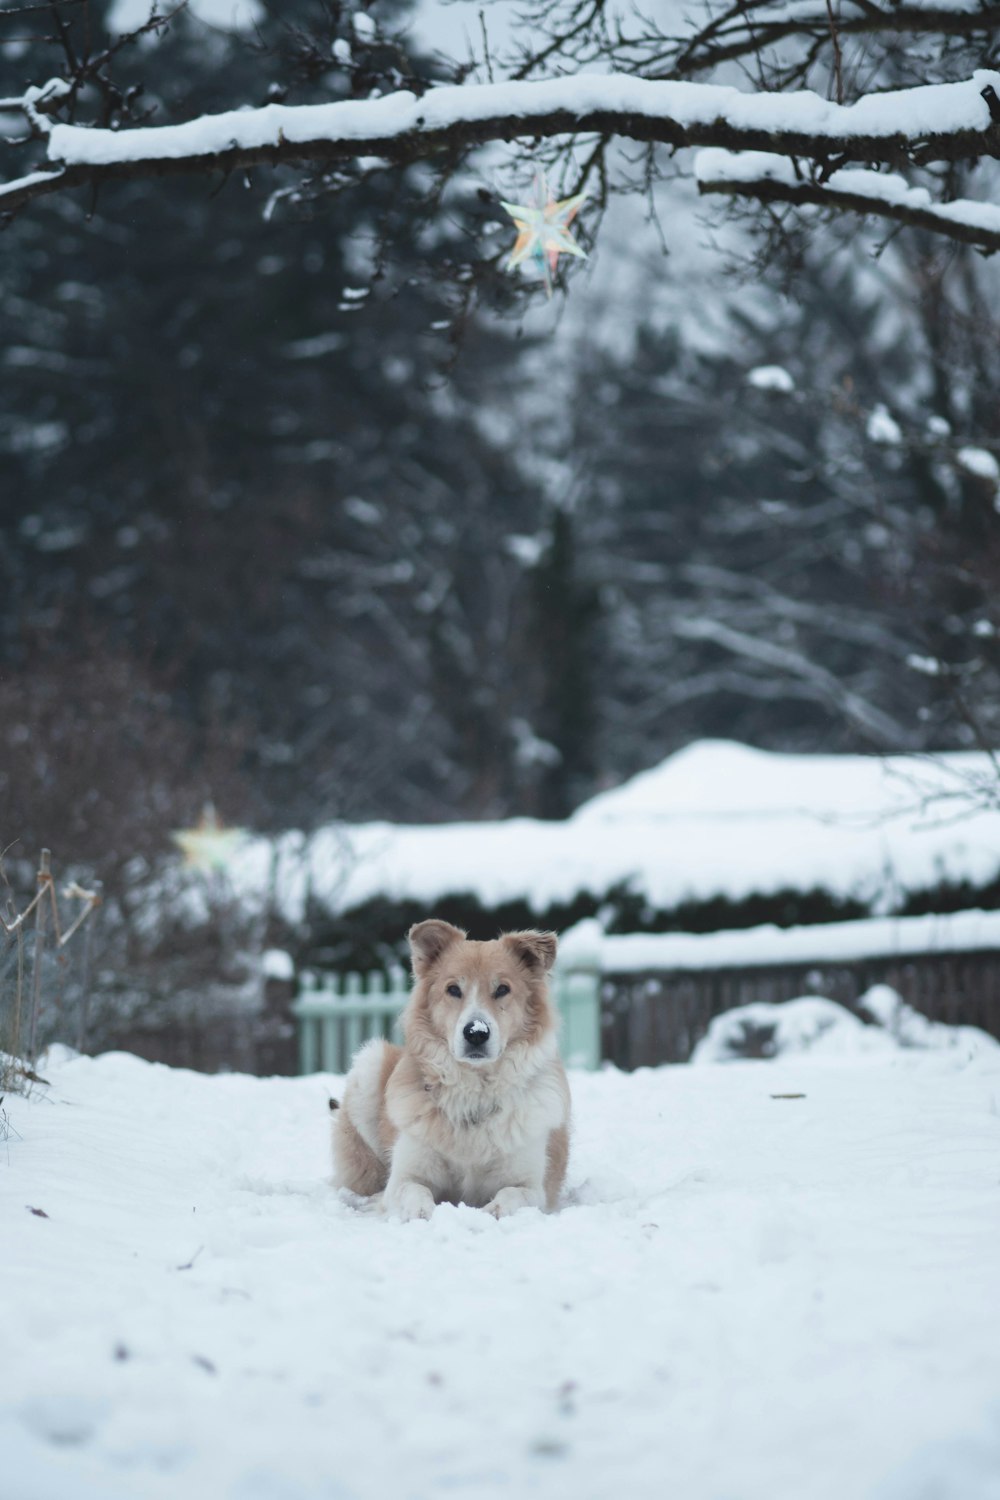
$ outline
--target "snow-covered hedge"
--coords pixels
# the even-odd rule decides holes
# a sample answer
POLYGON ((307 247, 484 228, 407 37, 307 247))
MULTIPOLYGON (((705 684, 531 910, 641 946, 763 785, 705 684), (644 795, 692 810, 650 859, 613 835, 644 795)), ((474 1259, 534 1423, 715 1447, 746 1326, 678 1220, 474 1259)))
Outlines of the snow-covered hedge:
POLYGON ((1000 811, 995 765, 986 753, 891 757, 776 754, 725 741, 695 743, 623 785, 592 799, 562 823, 527 819, 422 826, 375 823, 330 825, 308 838, 297 832, 248 842, 231 874, 238 893, 248 900, 267 900, 269 909, 293 926, 301 922, 308 906, 340 918, 373 902, 419 904, 420 914, 450 915, 445 898, 463 896, 488 913, 520 902, 538 914, 568 907, 589 892, 592 912, 610 892, 628 892, 633 905, 625 931, 655 930, 665 914, 716 902, 736 904, 788 893, 822 892, 834 907, 815 918, 759 912, 755 920, 831 920, 839 914, 834 903, 853 903, 853 914, 902 911, 922 893, 948 885, 967 888, 961 906, 975 906, 975 893, 1000 883, 1000 811))

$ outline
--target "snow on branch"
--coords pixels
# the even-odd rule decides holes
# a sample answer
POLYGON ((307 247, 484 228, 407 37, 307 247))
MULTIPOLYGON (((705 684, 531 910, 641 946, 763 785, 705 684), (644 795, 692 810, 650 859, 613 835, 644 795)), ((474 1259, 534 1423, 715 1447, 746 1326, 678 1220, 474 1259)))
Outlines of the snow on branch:
POLYGON ((965 199, 936 203, 926 188, 910 186, 900 175, 863 169, 839 169, 822 182, 810 179, 793 160, 770 153, 737 153, 707 148, 696 156, 695 173, 700 193, 745 197, 760 202, 782 202, 883 217, 915 228, 927 230, 991 253, 1000 251, 1000 205, 965 199))
POLYGON ((59 171, 37 171, 5 183, 0 183, 0 214, 18 206, 29 200, 68 186, 78 185, 88 180, 86 173, 78 172, 75 176, 59 171))
POLYGON ((372 99, 306 106, 271 105, 196 118, 184 124, 111 130, 56 123, 47 135, 47 153, 54 175, 47 179, 34 172, 6 185, 0 203, 7 213, 40 194, 86 182, 308 162, 323 166, 362 156, 405 162, 490 141, 583 134, 622 137, 676 147, 707 146, 783 154, 825 163, 855 161, 870 165, 937 162, 1000 156, 1000 73, 980 70, 970 80, 867 95, 849 106, 832 103, 813 93, 746 93, 731 87, 682 81, 653 81, 620 74, 586 74, 541 81, 442 86, 419 97, 407 91, 372 99))

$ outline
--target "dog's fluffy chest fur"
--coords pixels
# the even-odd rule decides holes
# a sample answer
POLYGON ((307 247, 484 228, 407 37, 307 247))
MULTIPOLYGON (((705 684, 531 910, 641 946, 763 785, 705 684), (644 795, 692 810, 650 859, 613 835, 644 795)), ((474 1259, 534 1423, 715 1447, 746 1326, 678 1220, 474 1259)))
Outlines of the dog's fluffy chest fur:
POLYGON ((486 1153, 518 1151, 529 1140, 537 1138, 560 1123, 565 1111, 560 1074, 554 1069, 537 1069, 530 1078, 520 1081, 510 1079, 510 1069, 501 1068, 495 1078, 459 1075, 422 1085, 426 1103, 408 1122, 404 1113, 399 1124, 442 1150, 450 1139, 463 1156, 474 1150, 486 1153))
POLYGON ((438 1199, 483 1208, 505 1184, 544 1174, 547 1138, 565 1118, 565 1103, 558 1072, 539 1071, 523 1088, 512 1090, 505 1080, 487 1080, 480 1076, 424 1086, 426 1105, 406 1127, 406 1146, 423 1154, 425 1169, 438 1199))

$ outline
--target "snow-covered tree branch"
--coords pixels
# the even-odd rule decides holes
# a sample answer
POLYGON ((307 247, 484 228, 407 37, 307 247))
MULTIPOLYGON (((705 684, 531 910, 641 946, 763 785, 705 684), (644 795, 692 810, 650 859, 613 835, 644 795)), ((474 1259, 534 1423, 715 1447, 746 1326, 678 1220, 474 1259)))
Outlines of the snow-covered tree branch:
POLYGON ((980 68, 967 78, 885 90, 878 84, 841 104, 799 87, 803 72, 767 73, 768 48, 792 36, 808 38, 818 29, 824 44, 836 43, 835 95, 846 92, 840 36, 886 31, 962 37, 987 35, 996 7, 847 7, 849 14, 819 15, 779 4, 732 7, 683 42, 647 32, 611 32, 604 4, 537 7, 539 24, 553 27, 549 45, 503 65, 508 77, 488 82, 475 69, 456 84, 417 79, 414 87, 318 104, 274 103, 203 114, 176 124, 145 123, 134 107, 137 91, 114 90, 106 74, 119 45, 85 61, 67 47, 63 75, 1 100, 0 112, 25 117, 23 145, 37 153, 29 168, 0 182, 0 214, 6 217, 45 195, 122 180, 287 167, 317 173, 331 186, 348 163, 407 165, 429 159, 448 172, 472 150, 490 143, 588 145, 583 174, 601 172, 603 198, 609 164, 601 147, 617 139, 670 149, 708 148, 695 169, 702 193, 874 215, 993 252, 1000 247, 1000 206, 970 198, 936 202, 935 179, 924 170, 1000 158, 1000 72, 980 68), (735 55, 753 49, 761 66, 754 90, 687 78, 735 55), (547 64, 583 62, 583 70, 559 77, 531 77, 547 64), (93 95, 95 118, 83 123, 79 115, 93 95), (923 172, 923 180, 911 183, 900 171, 923 172), (628 66, 636 71, 607 71, 607 64, 628 66))
POLYGON ((871 215, 967 244, 988 254, 1000 250, 1000 205, 964 199, 935 203, 926 187, 912 187, 900 174, 845 167, 825 176, 811 177, 797 160, 761 152, 737 153, 710 149, 698 154, 695 171, 700 193, 752 199, 760 203, 784 203, 797 206, 811 205, 832 211, 871 215))

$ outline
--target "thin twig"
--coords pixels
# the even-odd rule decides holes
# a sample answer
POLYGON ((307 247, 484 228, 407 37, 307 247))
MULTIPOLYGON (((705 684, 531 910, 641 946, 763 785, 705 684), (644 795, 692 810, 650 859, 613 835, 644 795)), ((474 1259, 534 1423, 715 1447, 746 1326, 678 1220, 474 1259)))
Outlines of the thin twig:
POLYGON ((837 24, 834 14, 832 0, 826 0, 826 7, 833 52, 836 99, 837 104, 844 104, 844 92, 842 62, 842 55, 837 24))

